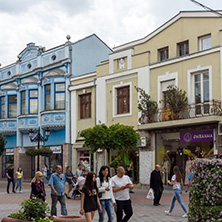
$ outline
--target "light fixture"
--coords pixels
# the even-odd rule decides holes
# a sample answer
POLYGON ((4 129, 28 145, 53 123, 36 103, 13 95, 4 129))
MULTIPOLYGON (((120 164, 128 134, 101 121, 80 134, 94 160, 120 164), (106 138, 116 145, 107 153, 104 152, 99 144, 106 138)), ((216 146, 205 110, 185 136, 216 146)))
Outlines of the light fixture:
POLYGON ((34 134, 34 132, 31 128, 29 131, 29 137, 32 138, 33 138, 34 134))
POLYGON ((49 137, 50 133, 50 132, 49 128, 46 128, 45 131, 46 136, 49 137))

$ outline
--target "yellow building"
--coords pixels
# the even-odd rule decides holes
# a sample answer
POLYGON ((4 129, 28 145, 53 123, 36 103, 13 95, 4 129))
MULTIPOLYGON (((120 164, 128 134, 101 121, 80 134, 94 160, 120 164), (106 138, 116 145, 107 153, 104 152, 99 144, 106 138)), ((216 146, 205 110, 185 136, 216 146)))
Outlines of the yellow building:
POLYGON ((119 122, 128 125, 132 125, 140 134, 142 138, 142 145, 133 151, 132 156, 135 162, 136 180, 143 184, 149 184, 149 176, 155 164, 159 164, 167 169, 164 175, 165 181, 170 175, 170 167, 177 164, 183 173, 185 182, 188 174, 189 158, 193 156, 199 156, 205 153, 217 154, 222 152, 222 128, 220 124, 222 120, 221 101, 222 87, 222 18, 212 12, 202 11, 192 12, 181 12, 144 38, 115 47, 109 56, 109 60, 103 62, 97 67, 97 71, 71 80, 72 84, 70 88, 72 104, 72 128, 73 159, 78 163, 77 154, 78 149, 90 157, 93 161, 92 165, 95 172, 98 166, 104 163, 101 153, 94 154, 94 158, 81 147, 83 142, 77 133, 86 128, 102 123, 109 125, 119 122), (188 105, 178 115, 176 119, 172 117, 166 103, 158 101, 164 100, 169 85, 174 85, 186 92, 188 99, 188 105), (139 87, 145 90, 158 105, 158 113, 152 118, 152 123, 148 123, 141 115, 137 108, 138 102, 138 94, 134 87, 139 87), (87 118, 80 118, 83 114, 87 118))

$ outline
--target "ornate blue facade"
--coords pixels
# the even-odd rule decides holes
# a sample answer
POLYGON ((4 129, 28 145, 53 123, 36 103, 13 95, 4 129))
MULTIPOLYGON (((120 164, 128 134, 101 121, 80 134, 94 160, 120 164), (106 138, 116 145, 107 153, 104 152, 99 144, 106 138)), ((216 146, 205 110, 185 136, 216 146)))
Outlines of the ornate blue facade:
MULTIPOLYGON (((61 163, 64 166, 71 163, 70 146, 70 93, 68 89, 70 85, 70 77, 82 75, 96 71, 96 66, 102 61, 108 59, 108 55, 112 50, 100 40, 95 34, 74 43, 68 41, 63 45, 47 50, 43 47, 37 46, 33 43, 29 43, 25 49, 18 55, 18 62, 7 66, 0 69, 0 133, 5 136, 7 142, 5 154, 2 156, 1 173, 4 178, 6 168, 13 163, 17 167, 27 168, 31 164, 24 153, 27 148, 36 147, 36 143, 31 143, 28 134, 29 130, 33 129, 36 133, 39 126, 43 136, 44 134, 44 129, 49 128, 51 132, 47 142, 44 145, 54 148, 56 146, 61 147, 61 163)), ((30 178, 30 173, 27 169, 28 174, 25 178, 30 178)))

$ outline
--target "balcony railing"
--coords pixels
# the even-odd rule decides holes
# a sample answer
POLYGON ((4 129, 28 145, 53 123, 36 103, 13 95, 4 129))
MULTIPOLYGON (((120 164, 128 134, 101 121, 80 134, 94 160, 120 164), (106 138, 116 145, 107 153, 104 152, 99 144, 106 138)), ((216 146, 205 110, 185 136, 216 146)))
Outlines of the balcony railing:
POLYGON ((187 105, 181 112, 176 114, 169 110, 171 109, 165 110, 167 109, 158 109, 158 111, 157 113, 151 121, 145 116, 141 116, 143 117, 139 118, 139 122, 142 124, 145 124, 151 122, 160 122, 167 121, 184 119, 195 118, 206 116, 222 116, 222 114, 221 101, 217 100, 210 100, 212 101, 204 102, 205 103, 191 104, 187 105))

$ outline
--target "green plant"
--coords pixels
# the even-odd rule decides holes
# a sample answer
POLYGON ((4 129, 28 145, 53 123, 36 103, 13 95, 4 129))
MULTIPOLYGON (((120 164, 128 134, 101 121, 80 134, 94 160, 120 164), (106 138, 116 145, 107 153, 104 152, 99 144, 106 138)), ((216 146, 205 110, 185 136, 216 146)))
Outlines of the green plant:
POLYGON ((25 153, 27 154, 25 155, 32 156, 37 156, 38 154, 43 156, 47 156, 48 157, 52 155, 53 153, 51 149, 47 147, 44 147, 40 149, 31 148, 27 149, 25 153))
POLYGON ((0 156, 1 156, 4 150, 5 146, 7 142, 2 134, 1 136, 0 134, 0 156))
POLYGON ((26 150, 25 154, 29 156, 34 156, 38 155, 38 150, 34 148, 30 148, 26 150))
MULTIPOLYGON (((164 101, 165 102, 167 103, 172 114, 172 119, 176 119, 181 111, 184 110, 185 107, 187 107, 188 101, 186 94, 186 92, 178 88, 178 87, 174 85, 170 85, 167 87, 166 96, 166 101, 164 101)), ((159 101, 162 102, 163 102, 163 101, 159 101)))
POLYGON ((33 198, 33 199, 24 200, 21 204, 21 210, 18 211, 20 212, 10 214, 10 217, 17 219, 30 221, 41 222, 49 222, 53 221, 53 217, 51 218, 47 217, 47 213, 48 215, 50 211, 49 208, 48 203, 44 202, 37 198, 33 198))
POLYGON ((193 173, 192 182, 191 197, 189 205, 188 221, 190 222, 197 221, 195 222, 218 221, 222 221, 222 180, 222 160, 197 159, 192 165, 194 170, 193 173))
POLYGON ((134 88, 139 92, 139 95, 138 106, 138 110, 142 112, 142 116, 147 117, 149 122, 150 121, 151 121, 154 115, 157 113, 158 109, 157 109, 158 107, 157 102, 156 102, 152 100, 151 99, 150 95, 147 94, 144 89, 137 87, 134 88))

